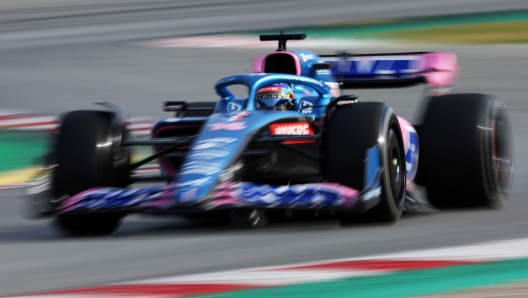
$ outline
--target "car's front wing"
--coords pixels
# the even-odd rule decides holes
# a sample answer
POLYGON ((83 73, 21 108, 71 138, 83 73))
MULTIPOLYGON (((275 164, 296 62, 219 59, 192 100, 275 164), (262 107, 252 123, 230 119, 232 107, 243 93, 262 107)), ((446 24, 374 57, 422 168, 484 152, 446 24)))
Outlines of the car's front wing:
MULTIPOLYGON (((119 212, 163 214, 178 214, 192 212, 203 212, 221 209, 254 208, 264 209, 268 208, 283 209, 320 209, 350 211, 363 211, 377 204, 381 193, 381 188, 379 184, 361 191, 333 183, 314 183, 294 185, 271 186, 271 185, 243 182, 233 183, 231 182, 217 185, 209 195, 198 201, 186 200, 184 195, 178 202, 176 198, 177 186, 173 184, 136 189, 102 188, 94 188, 62 200, 54 210, 53 214, 96 213, 119 212)), ((192 198, 192 191, 188 195, 192 198)))

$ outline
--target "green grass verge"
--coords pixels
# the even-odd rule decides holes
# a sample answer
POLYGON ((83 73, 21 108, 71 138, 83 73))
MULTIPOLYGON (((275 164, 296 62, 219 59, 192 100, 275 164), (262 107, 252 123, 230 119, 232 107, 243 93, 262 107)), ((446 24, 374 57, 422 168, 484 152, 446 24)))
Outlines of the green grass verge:
POLYGON ((43 156, 48 150, 48 138, 46 133, 38 132, 32 132, 3 130, 5 131, 0 131, 0 156, 2 157, 2 161, 0 164, 0 172, 15 170, 32 167, 39 164, 39 157, 43 156))
MULTIPOLYGON (((311 26, 285 28, 286 32, 305 32, 309 38, 332 38, 336 39, 345 38, 372 40, 379 40, 416 41, 430 43, 454 43, 473 44, 496 43, 525 43, 528 39, 528 10, 518 10, 516 11, 507 11, 469 14, 449 15, 424 18, 387 19, 369 20, 357 22, 341 21, 311 26)), ((255 32, 251 34, 277 33, 277 29, 255 32)))
POLYGON ((434 28, 404 31, 376 35, 379 39, 403 41, 408 41, 424 43, 461 44, 501 44, 524 43, 528 42, 528 21, 517 21, 513 22, 489 23, 471 25, 449 26, 434 28))

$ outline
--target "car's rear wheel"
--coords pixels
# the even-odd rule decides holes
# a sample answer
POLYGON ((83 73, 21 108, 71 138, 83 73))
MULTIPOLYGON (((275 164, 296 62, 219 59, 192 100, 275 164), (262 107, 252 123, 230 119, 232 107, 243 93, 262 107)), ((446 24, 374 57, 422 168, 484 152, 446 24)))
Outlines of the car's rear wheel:
POLYGON ((512 134, 507 110, 502 102, 486 95, 480 94, 454 94, 431 98, 426 109, 420 141, 422 145, 419 172, 423 177, 430 203, 437 207, 459 207, 490 206, 497 207, 503 204, 512 179, 513 157, 512 134))
MULTIPOLYGON (((357 103, 341 106, 336 108, 327 122, 325 144, 325 169, 329 182, 335 182, 362 191, 366 185, 365 181, 366 165, 365 161, 369 149, 376 148, 379 156, 381 175, 381 190, 379 203, 363 215, 353 214, 344 214, 342 218, 345 221, 351 221, 362 220, 384 222, 395 222, 401 217, 404 202, 406 181, 404 148, 399 123, 397 118, 390 107, 382 103, 369 102, 365 103, 357 103)), ((376 196, 376 189, 373 189, 373 196, 376 196)))
MULTIPOLYGON (((128 183, 130 155, 128 149, 121 147, 121 143, 127 134, 124 124, 118 117, 111 113, 98 111, 75 111, 67 113, 63 118, 54 148, 55 168, 52 177, 52 181, 55 197, 59 199, 66 196, 71 196, 94 187, 125 187, 128 183)), ((80 235, 89 234, 108 234, 116 230, 119 225, 119 221, 123 214, 106 214, 104 215, 58 215, 55 221, 56 226, 69 235, 74 234, 80 235)))

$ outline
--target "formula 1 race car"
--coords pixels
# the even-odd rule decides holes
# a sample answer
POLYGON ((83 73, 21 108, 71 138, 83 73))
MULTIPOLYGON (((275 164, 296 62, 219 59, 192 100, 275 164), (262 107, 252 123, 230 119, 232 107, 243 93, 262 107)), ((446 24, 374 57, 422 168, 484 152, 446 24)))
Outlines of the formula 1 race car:
POLYGON ((253 73, 230 76, 219 80, 214 87, 220 98, 217 102, 192 103, 173 101, 165 103, 165 110, 175 112, 176 116, 161 121, 152 128, 152 138, 139 140, 130 139, 121 113, 115 105, 105 104, 108 111, 75 110, 63 115, 49 161, 27 192, 33 215, 40 217, 51 216, 62 230, 72 234, 109 234, 116 230, 121 219, 128 214, 181 215, 188 219, 213 218, 256 224, 265 220, 266 213, 311 210, 330 213, 345 221, 361 219, 385 222, 396 222, 404 211, 414 204, 415 183, 426 188, 429 202, 437 207, 501 205, 512 178, 512 135, 506 108, 501 101, 484 94, 446 94, 458 73, 455 54, 440 52, 357 55, 344 54, 321 56, 306 50, 286 51, 286 41, 294 39, 305 39, 305 34, 284 34, 262 35, 261 40, 279 40, 279 50, 254 60, 253 73), (356 96, 340 94, 342 89, 403 87, 426 82, 429 93, 421 122, 412 123, 396 115, 389 105, 379 102, 360 102, 356 96), (131 177, 131 171, 153 160, 158 160, 163 175, 154 177, 131 177), (153 146, 154 154, 142 161, 131 163, 130 146, 153 146), (249 93, 245 98, 234 97, 231 88, 237 85, 247 86, 249 93), (162 185, 134 188, 128 186, 137 181, 165 181, 162 185))

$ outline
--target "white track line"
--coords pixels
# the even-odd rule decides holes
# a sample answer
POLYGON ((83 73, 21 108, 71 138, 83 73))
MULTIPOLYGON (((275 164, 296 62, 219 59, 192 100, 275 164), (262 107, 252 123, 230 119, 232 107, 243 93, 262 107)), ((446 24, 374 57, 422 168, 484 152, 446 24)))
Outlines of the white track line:
MULTIPOLYGON (((298 269, 292 270, 293 267, 298 267, 367 260, 385 260, 454 261, 487 262, 516 258, 524 258, 528 257, 528 238, 504 241, 496 241, 470 245, 411 251, 389 254, 384 254, 352 258, 337 259, 286 265, 265 267, 260 267, 249 269, 224 271, 189 275, 178 275, 170 277, 132 281, 124 284, 173 283, 188 283, 192 281, 208 282, 217 283, 224 280, 227 283, 231 283, 236 280, 245 280, 256 281, 260 275, 264 281, 274 282, 273 274, 284 273, 292 280, 299 282, 303 279, 309 281, 313 272, 305 271, 308 269, 298 269)), ((326 270, 317 270, 325 278, 334 279, 334 277, 344 272, 337 270, 332 271, 326 270)), ((379 274, 382 271, 368 270, 355 270, 346 273, 361 275, 379 274)))

